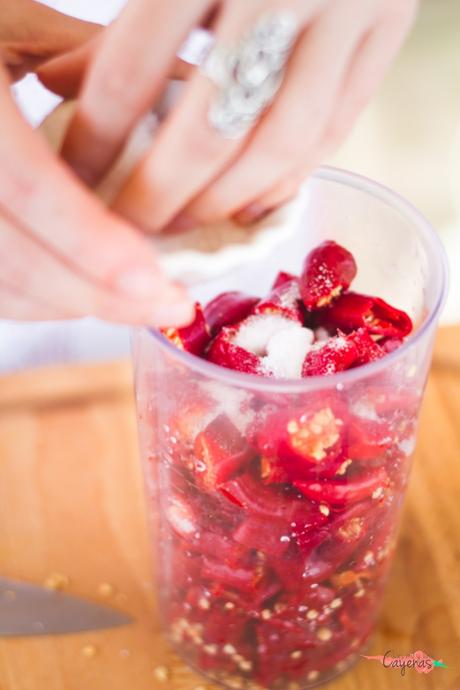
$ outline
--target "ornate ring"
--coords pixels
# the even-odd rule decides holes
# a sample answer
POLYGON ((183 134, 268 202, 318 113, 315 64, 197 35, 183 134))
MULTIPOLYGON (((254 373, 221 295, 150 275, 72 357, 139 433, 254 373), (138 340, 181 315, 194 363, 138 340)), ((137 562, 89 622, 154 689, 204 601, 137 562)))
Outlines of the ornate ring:
POLYGON ((277 12, 261 18, 251 30, 232 48, 227 48, 217 45, 211 49, 202 67, 203 74, 219 87, 219 94, 210 107, 208 114, 208 121, 213 128, 227 138, 238 138, 244 136, 263 112, 273 100, 282 83, 285 67, 298 32, 298 21, 293 14, 286 12, 277 12))

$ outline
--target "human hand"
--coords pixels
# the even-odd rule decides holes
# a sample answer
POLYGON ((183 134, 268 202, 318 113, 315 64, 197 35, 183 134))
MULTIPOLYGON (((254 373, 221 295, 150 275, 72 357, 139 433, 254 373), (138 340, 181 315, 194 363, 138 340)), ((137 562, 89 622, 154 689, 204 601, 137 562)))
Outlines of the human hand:
POLYGON ((120 18, 109 28, 93 58, 81 94, 78 109, 63 147, 63 155, 84 179, 94 184, 111 164, 134 125, 162 89, 171 59, 191 29, 205 20, 216 35, 217 45, 232 45, 269 11, 289 10, 297 16, 301 29, 285 73, 283 84, 274 101, 245 138, 228 140, 208 124, 208 108, 216 97, 216 87, 197 70, 188 81, 179 103, 163 124, 149 152, 123 188, 115 204, 115 209, 149 231, 157 231, 170 224, 178 229, 233 216, 245 223, 255 220, 293 195, 306 175, 347 135, 357 116, 374 93, 410 27, 417 7, 417 0, 310 0, 224 0, 212 15, 212 0, 130 0, 120 18))
POLYGON ((53 153, 41 136, 30 128, 20 115, 10 95, 9 79, 18 77, 50 57, 74 48, 95 34, 97 28, 61 15, 28 0, 17 0, 13 3, 0 0, 0 48, 9 72, 0 66, 0 246, 0 318, 27 320, 77 317, 90 314, 109 320, 140 324, 165 325, 185 321, 192 315, 192 308, 182 290, 170 285, 161 272, 146 240, 130 225, 110 212, 85 188, 53 153))

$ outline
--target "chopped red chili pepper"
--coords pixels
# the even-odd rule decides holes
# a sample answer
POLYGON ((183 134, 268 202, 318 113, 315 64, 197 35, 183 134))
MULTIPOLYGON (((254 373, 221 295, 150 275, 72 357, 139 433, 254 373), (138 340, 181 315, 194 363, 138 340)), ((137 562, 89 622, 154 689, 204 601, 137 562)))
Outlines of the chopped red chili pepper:
POLYGON ((348 369, 354 366, 359 360, 359 351, 353 339, 343 335, 338 335, 311 349, 307 354, 303 363, 302 372, 303 377, 323 375, 331 375, 348 369))
POLYGON ((277 275, 271 287, 272 290, 277 288, 284 283, 292 281, 292 280, 298 278, 295 275, 284 271, 280 271, 277 275))
POLYGON ((347 481, 295 481, 294 484, 304 495, 313 500, 339 506, 343 506, 371 497, 373 492, 386 486, 388 482, 388 476, 386 472, 382 467, 374 471, 370 471, 347 481))
POLYGON ((204 353, 206 347, 211 339, 211 335, 210 330, 205 318, 201 305, 196 302, 195 309, 195 317, 191 324, 187 326, 179 328, 172 328, 174 327, 160 329, 164 336, 180 349, 185 350, 194 354, 200 356, 204 353))
POLYGON ((223 367, 250 374, 261 374, 261 362, 260 357, 240 347, 232 342, 236 332, 233 327, 224 327, 212 342, 206 356, 208 360, 223 367))
POLYGON ((259 301, 259 298, 250 296, 238 291, 228 291, 220 294, 208 303, 204 309, 204 315, 213 337, 225 326, 233 325, 241 321, 248 316, 259 301))
POLYGON ((313 466, 337 458, 341 450, 344 430, 343 411, 338 402, 326 399, 309 410, 303 407, 298 410, 280 410, 273 414, 258 420, 255 435, 256 446, 263 458, 273 460, 273 468, 280 467, 288 477, 302 477, 313 466))
POLYGON ((299 280, 296 276, 292 278, 284 280, 275 287, 274 287, 266 298, 258 302, 254 310, 254 314, 277 314, 300 323, 304 324, 304 312, 302 306, 300 293, 299 280))
POLYGON ((300 280, 300 290, 305 307, 310 311, 326 307, 344 291, 348 288, 355 277, 357 272, 356 262, 350 252, 333 241, 326 241, 310 252, 306 258, 300 280))
POLYGON ((399 338, 407 336, 411 331, 413 327, 410 317, 404 312, 393 307, 380 298, 350 292, 340 296, 328 309, 324 314, 324 321, 347 333, 360 328, 366 328, 370 333, 388 338, 399 338))
POLYGON ((252 456, 253 452, 239 431, 225 414, 220 414, 195 438, 194 450, 196 459, 194 470, 197 481, 204 489, 216 489, 243 468, 252 456))

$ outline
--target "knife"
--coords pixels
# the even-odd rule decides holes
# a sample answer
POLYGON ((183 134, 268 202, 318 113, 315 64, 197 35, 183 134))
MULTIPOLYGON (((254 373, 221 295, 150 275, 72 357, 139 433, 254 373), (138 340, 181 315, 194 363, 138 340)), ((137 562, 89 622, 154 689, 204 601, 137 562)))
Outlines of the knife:
POLYGON ((61 592, 51 590, 41 586, 0 577, 0 636, 29 636, 73 633, 119 626, 131 623, 133 619, 129 616, 104 605, 94 603, 80 597, 61 592))

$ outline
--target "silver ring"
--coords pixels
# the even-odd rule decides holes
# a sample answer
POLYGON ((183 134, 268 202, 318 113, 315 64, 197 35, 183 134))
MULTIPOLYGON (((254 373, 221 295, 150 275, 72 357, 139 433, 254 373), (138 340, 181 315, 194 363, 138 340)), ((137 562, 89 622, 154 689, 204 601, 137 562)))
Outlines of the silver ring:
POLYGON ((219 89, 219 94, 208 110, 208 120, 211 127, 227 138, 238 138, 245 135, 273 100, 281 85, 286 64, 298 33, 299 26, 296 18, 291 12, 276 12, 261 18, 251 30, 231 49, 217 45, 213 47, 204 62, 201 70, 219 89))

